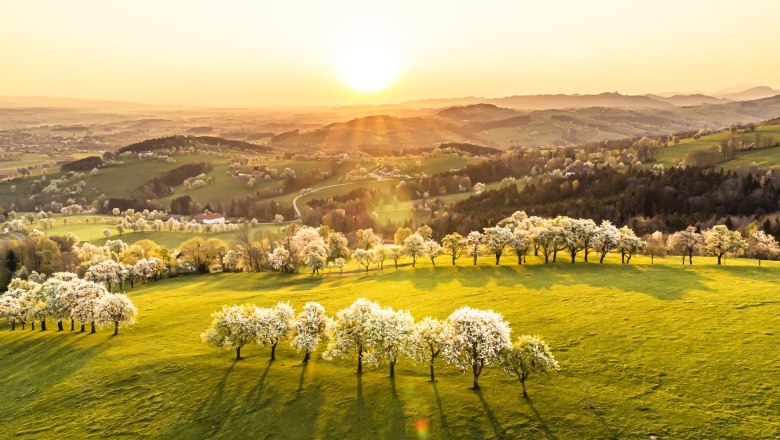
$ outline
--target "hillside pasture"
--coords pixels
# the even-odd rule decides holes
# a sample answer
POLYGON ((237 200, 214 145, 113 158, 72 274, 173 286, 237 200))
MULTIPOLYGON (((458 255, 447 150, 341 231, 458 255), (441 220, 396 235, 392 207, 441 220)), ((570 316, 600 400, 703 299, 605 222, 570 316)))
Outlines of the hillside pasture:
MULTIPOLYGON (((679 144, 661 148, 655 151, 655 161, 649 164, 660 163, 667 167, 673 166, 683 160, 687 154, 693 151, 706 151, 716 149, 719 143, 732 137, 730 132, 720 132, 696 139, 689 138, 681 140, 679 144)), ((718 163, 716 167, 724 167, 728 169, 745 169, 754 161, 763 167, 776 169, 780 167, 780 147, 762 149, 737 152, 735 159, 725 162, 718 163)), ((780 140, 780 125, 758 126, 754 132, 746 133, 739 132, 737 136, 743 135, 748 136, 758 134, 780 140)))
POLYGON ((497 267, 485 256, 475 268, 465 258, 454 268, 441 257, 437 269, 424 260, 413 270, 407 262, 398 270, 353 271, 340 275, 226 274, 182 277, 150 284, 128 292, 139 309, 139 324, 113 338, 106 328, 94 335, 32 331, 0 331, 0 388, 0 420, 4 435, 26 438, 139 437, 172 438, 508 438, 775 438, 779 437, 780 374, 776 354, 780 307, 776 282, 780 264, 774 261, 758 268, 754 260, 729 259, 726 266, 716 266, 713 258, 694 258, 694 266, 680 267, 678 258, 635 258, 637 264, 621 265, 613 254, 605 265, 578 263, 542 264, 536 256, 519 268, 509 256, 497 267), (500 311, 512 325, 514 335, 541 334, 556 355, 562 370, 528 381, 530 399, 522 399, 517 379, 489 366, 483 374, 481 392, 470 390, 470 377, 437 361, 438 382, 428 383, 428 367, 401 360, 392 381, 385 366, 356 376, 354 360, 324 361, 319 350, 307 366, 301 366, 302 355, 280 344, 275 362, 269 362, 269 350, 248 345, 242 352, 246 359, 236 362, 230 349, 221 353, 200 343, 199 334, 208 325, 211 313, 226 304, 253 303, 263 307, 287 300, 299 311, 306 301, 320 301, 331 315, 362 296, 399 309, 408 309, 418 319, 427 315, 444 318, 461 305, 500 311))

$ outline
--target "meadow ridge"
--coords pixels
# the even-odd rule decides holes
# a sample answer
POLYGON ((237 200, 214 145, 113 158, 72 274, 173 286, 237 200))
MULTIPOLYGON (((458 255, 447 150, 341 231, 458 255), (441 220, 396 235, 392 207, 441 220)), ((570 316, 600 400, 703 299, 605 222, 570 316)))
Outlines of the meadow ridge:
POLYGON ((753 259, 728 259, 725 266, 717 266, 713 257, 695 257, 693 266, 680 267, 678 257, 659 258, 635 257, 630 265, 619 265, 619 256, 609 255, 604 265, 578 262, 543 265, 540 257, 528 257, 528 265, 516 266, 508 259, 498 268, 485 256, 475 268, 465 258, 455 267, 420 260, 413 270, 406 260, 401 268, 326 275, 258 273, 187 276, 150 283, 127 292, 139 310, 138 324, 113 338, 108 327, 93 335, 50 331, 0 331, 0 388, 0 421, 5 435, 23 438, 137 436, 160 438, 250 437, 257 438, 770 438, 780 436, 778 367, 775 348, 780 304, 777 297, 778 261, 764 262, 760 269, 753 259), (301 366, 302 355, 283 343, 277 350, 277 361, 269 362, 269 351, 250 344, 241 352, 245 359, 235 362, 232 349, 220 352, 201 343, 199 336, 221 305, 252 303, 263 307, 287 300, 298 312, 307 301, 319 301, 331 316, 361 296, 398 309, 408 309, 417 320, 427 315, 443 319, 461 305, 496 310, 512 325, 512 339, 522 334, 540 334, 548 343, 562 369, 528 381, 529 400, 522 399, 518 379, 487 366, 478 393, 470 389, 470 377, 437 360, 437 383, 429 383, 427 366, 399 360, 395 380, 389 380, 386 368, 369 369, 357 377, 353 360, 325 361, 320 356, 325 347, 321 344, 306 367, 301 366))

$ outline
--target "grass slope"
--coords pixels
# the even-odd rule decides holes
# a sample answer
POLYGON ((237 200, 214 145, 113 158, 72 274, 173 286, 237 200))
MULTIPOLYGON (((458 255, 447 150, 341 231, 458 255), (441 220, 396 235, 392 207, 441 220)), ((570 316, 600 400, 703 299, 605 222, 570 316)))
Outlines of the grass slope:
MULTIPOLYGON (((682 140, 679 144, 659 149, 655 153, 656 161, 649 164, 660 163, 667 167, 675 165, 684 159, 685 155, 692 151, 705 151, 715 149, 721 141, 728 139, 733 135, 729 132, 721 132, 705 136, 697 140, 690 138, 682 140)), ((780 168, 780 148, 767 148, 757 150, 738 152, 733 160, 717 164, 716 168, 723 167, 734 170, 747 168, 754 160, 761 166, 769 168, 780 168)), ((780 126, 758 126, 755 131, 750 133, 738 133, 737 137, 742 135, 749 137, 758 134, 762 136, 780 139, 780 126)))
POLYGON ((546 267, 532 257, 528 266, 491 266, 487 257, 476 268, 463 261, 461 266, 421 267, 334 275, 227 274, 171 279, 130 292, 140 311, 140 324, 113 337, 104 329, 95 335, 31 331, 0 331, 0 424, 5 435, 25 438, 135 436, 170 438, 649 438, 776 438, 780 433, 777 416, 780 399, 776 346, 780 327, 776 280, 780 264, 770 263, 759 269, 751 260, 729 260, 729 266, 716 267, 712 259, 696 258, 692 267, 679 268, 677 258, 659 259, 651 267, 644 258, 632 266, 585 264, 558 263, 546 267), (363 296, 397 308, 409 309, 418 320, 427 314, 442 318, 461 305, 496 309, 511 322, 514 336, 524 333, 544 335, 558 358, 562 371, 529 382, 530 400, 522 400, 516 380, 491 367, 484 372, 480 394, 469 389, 470 377, 438 363, 438 383, 427 383, 427 368, 400 361, 395 382, 388 379, 385 367, 357 378, 353 361, 326 362, 317 355, 306 368, 300 366, 301 355, 281 346, 277 361, 269 364, 267 351, 251 346, 244 349, 245 361, 233 362, 231 350, 220 354, 200 344, 198 335, 208 323, 210 313, 225 304, 252 302, 263 307, 286 300, 299 310, 307 300, 318 300, 332 313, 363 296))

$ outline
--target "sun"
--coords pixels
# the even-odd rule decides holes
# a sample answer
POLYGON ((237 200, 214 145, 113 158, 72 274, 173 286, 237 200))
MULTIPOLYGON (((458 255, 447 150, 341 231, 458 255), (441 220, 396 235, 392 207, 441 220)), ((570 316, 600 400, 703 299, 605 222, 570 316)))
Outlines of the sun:
POLYGON ((355 43, 341 54, 337 62, 337 73, 343 83, 353 91, 363 94, 376 94, 386 89, 396 81, 398 75, 399 67, 397 60, 387 48, 375 43, 355 43))

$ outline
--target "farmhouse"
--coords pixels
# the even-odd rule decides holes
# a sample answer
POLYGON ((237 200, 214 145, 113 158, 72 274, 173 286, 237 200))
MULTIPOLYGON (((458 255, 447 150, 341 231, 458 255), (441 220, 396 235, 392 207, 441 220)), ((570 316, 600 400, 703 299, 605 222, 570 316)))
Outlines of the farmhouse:
POLYGON ((583 164, 581 165, 573 165, 567 168, 564 174, 567 177, 578 175, 583 175, 590 174, 594 172, 594 166, 591 164, 583 164))
POLYGON ((193 216, 193 220, 199 223, 204 224, 217 224, 224 223, 225 221, 224 215, 219 213, 206 212, 193 216))

